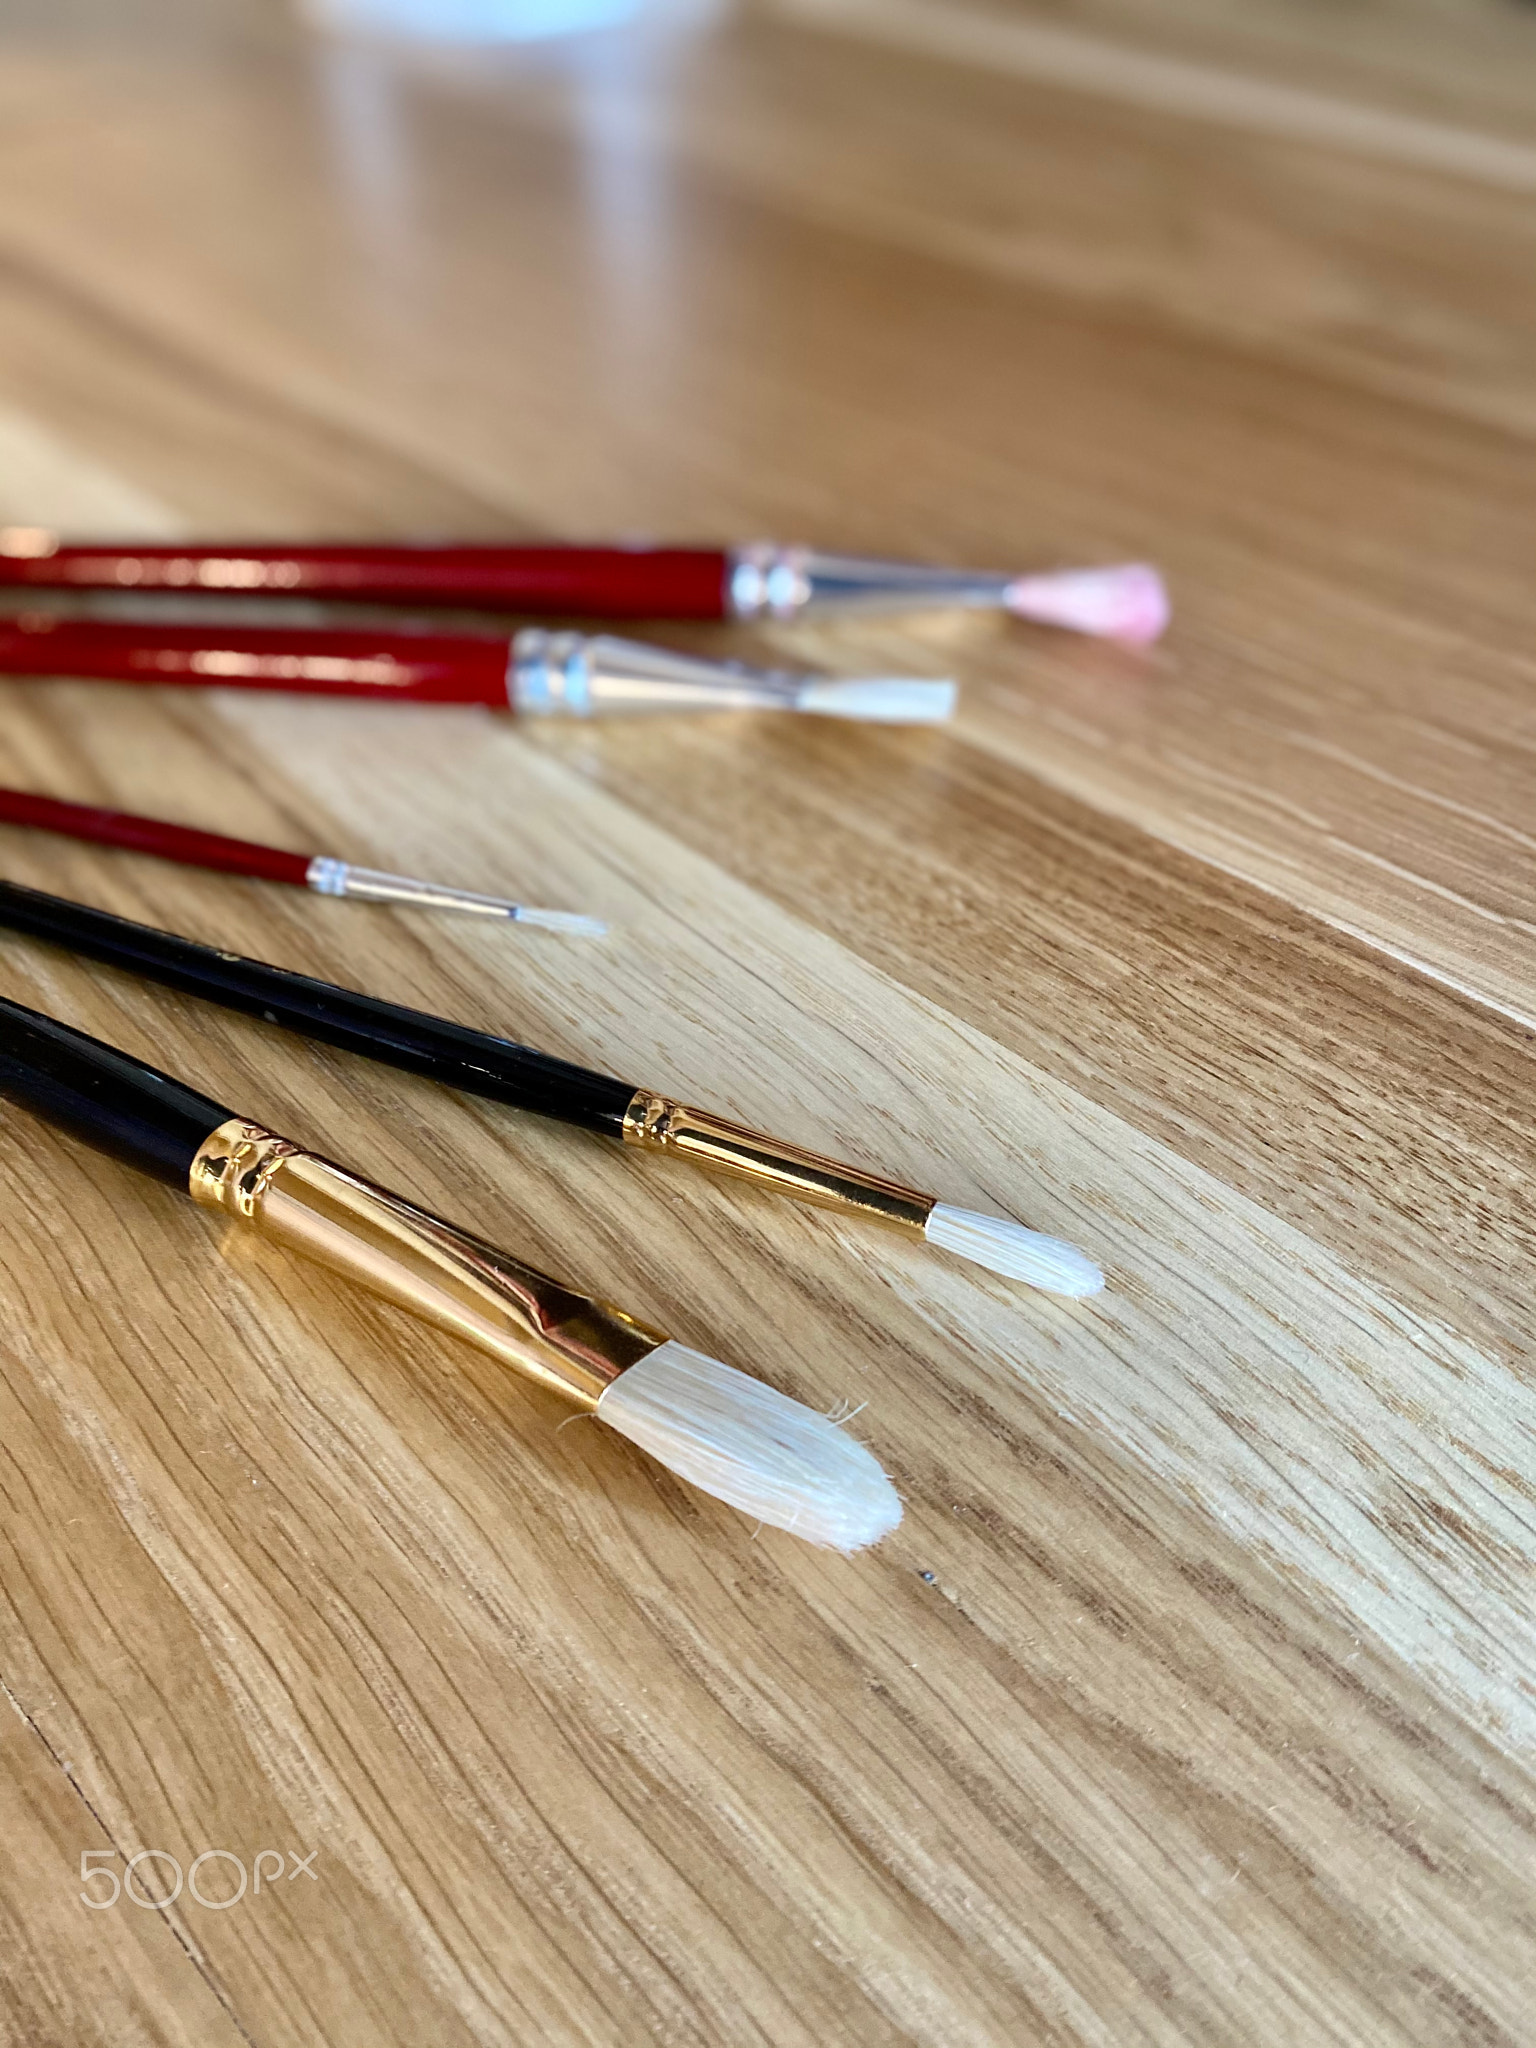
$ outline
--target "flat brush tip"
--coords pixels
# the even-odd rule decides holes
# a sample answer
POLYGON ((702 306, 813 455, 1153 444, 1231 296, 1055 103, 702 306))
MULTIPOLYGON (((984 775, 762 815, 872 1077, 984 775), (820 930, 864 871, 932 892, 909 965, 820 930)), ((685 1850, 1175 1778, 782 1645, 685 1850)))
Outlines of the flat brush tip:
POLYGON ((1031 1230, 1010 1220, 936 1203, 925 1225, 926 1240, 1005 1277, 1073 1298, 1086 1298, 1103 1290, 1104 1274, 1083 1252, 1068 1242, 1031 1230))
POLYGON ((670 1340, 621 1373, 598 1400, 597 1416, 691 1483, 756 1519, 825 1547, 851 1553, 875 1543, 901 1522, 902 1502, 875 1457, 840 1425, 758 1380, 670 1340))
POLYGON ((1016 616, 1134 645, 1146 645, 1158 639, 1170 620, 1170 603, 1160 573, 1145 563, 1022 577, 1009 586, 1005 601, 1016 616))
POLYGON ((606 936, 609 927, 603 921, 579 914, 514 905, 508 913, 515 922, 569 936, 597 939, 606 936))
POLYGON ((928 724, 946 722, 953 714, 958 693, 954 681, 943 679, 872 678, 868 679, 815 679, 802 685, 795 705, 798 711, 859 721, 901 724, 928 724))

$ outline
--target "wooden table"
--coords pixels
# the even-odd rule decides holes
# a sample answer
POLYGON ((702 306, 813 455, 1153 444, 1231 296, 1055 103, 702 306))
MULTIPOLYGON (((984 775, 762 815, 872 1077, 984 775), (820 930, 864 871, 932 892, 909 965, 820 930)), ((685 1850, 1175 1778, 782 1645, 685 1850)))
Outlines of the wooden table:
POLYGON ((481 56, 394 55, 310 33, 276 0, 16 0, 0 48, 0 516, 85 534, 774 536, 1001 567, 1152 557, 1170 574, 1177 624, 1149 657, 975 615, 674 637, 708 648, 963 678, 956 728, 911 733, 750 718, 514 729, 490 715, 46 684, 4 686, 3 779, 610 916, 602 948, 346 906, 5 831, 4 873, 545 1044, 1079 1240, 1106 1264, 1110 1290, 1078 1306, 497 1111, 7 939, 0 988, 121 1043, 823 1406, 847 1399, 907 1499, 902 1529, 852 1561, 753 1527, 478 1359, 315 1273, 239 1261, 186 1204, 7 1112, 0 1149, 4 2039, 7 2044, 1096 2044, 1529 2044, 1536 2036, 1536 1379, 1531 1368, 1536 677, 1536 12, 1391 0, 1338 11, 1221 0, 941 6, 938 0, 790 0, 481 56), (82 1904, 81 1857, 117 1877, 144 1850, 193 1866, 207 1905, 82 1904))

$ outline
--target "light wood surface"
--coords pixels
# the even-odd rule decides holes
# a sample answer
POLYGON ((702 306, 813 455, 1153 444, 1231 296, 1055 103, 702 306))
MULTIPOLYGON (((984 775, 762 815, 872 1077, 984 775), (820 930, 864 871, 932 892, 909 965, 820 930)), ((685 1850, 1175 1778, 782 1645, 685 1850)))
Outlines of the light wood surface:
POLYGON ((19 2044, 837 2044, 1524 2048, 1536 2013, 1536 1386, 1533 1382, 1533 341, 1536 11, 1391 0, 1334 16, 1280 3, 970 7, 796 0, 475 59, 396 55, 317 39, 273 0, 30 0, 0 32, 0 516, 93 533, 771 535, 997 566, 1145 556, 1170 572, 1177 624, 1147 658, 975 616, 660 638, 963 680, 957 728, 913 734, 745 719, 557 729, 453 712, 7 684, 0 727, 3 779, 609 916, 602 948, 330 903, 4 831, 4 873, 542 1043, 1077 1239, 1106 1264, 1107 1294, 1077 1306, 375 1069, 7 938, 0 990, 90 1028, 819 1405, 847 1400, 907 1499, 904 1526, 872 1555, 841 1561, 747 1524, 478 1359, 313 1272, 232 1253, 186 1204, 9 1113, 0 1122, 0 1783, 0 2041, 19 2044), (230 1907, 82 1904, 80 1865, 218 1849, 284 1873, 230 1907))

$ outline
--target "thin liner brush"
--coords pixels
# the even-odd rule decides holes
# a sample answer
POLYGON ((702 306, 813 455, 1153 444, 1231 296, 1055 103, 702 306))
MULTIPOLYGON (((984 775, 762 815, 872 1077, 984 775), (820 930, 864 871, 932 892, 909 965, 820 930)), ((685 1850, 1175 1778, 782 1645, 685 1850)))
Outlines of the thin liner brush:
POLYGON ((505 899, 362 867, 325 855, 296 853, 139 815, 79 804, 10 788, 0 788, 0 822, 48 831, 90 843, 107 844, 206 869, 305 888, 325 896, 476 915, 573 936, 602 937, 608 928, 601 921, 577 914, 525 906, 505 899))
POLYGON ((0 998, 0 1094, 97 1149, 188 1193, 195 1202, 351 1278, 415 1316, 462 1339, 624 1434, 682 1477, 751 1516, 826 1547, 852 1552, 878 1540, 901 1521, 900 1500, 872 1454, 838 1425, 764 1384, 687 1347, 604 1301, 580 1294, 469 1232, 229 1111, 155 1068, 46 1016, 0 998))
POLYGON ((715 661, 622 639, 530 628, 511 636, 344 629, 82 620, 51 613, 24 613, 0 624, 0 674, 81 678, 149 686, 220 687, 424 703, 481 705, 520 716, 592 717, 622 714, 743 710, 776 711, 883 724, 933 724, 951 717, 957 696, 953 681, 903 678, 841 678, 715 661))
POLYGON ((1078 1248, 1007 1219, 945 1205, 935 1197, 748 1128, 635 1084, 577 1066, 540 1051, 329 983, 225 952, 19 885, 0 882, 0 928, 20 932, 265 1021, 476 1095, 756 1184, 780 1195, 891 1227, 1001 1274, 1053 1292, 1081 1298, 1100 1291, 1104 1275, 1078 1248))
POLYGON ((891 562, 763 541, 733 548, 370 545, 361 543, 143 546, 133 543, 66 545, 48 528, 0 527, 0 586, 231 592, 395 602, 475 605, 574 616, 786 620, 825 613, 941 607, 998 608, 1035 621, 1138 645, 1157 638, 1169 619, 1166 591, 1155 569, 1136 564, 1020 575, 891 562))

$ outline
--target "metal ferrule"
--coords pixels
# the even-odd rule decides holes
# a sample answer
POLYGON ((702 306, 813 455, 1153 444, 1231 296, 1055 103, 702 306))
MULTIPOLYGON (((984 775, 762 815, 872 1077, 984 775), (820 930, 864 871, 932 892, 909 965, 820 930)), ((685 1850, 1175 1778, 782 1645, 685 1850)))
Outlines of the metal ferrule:
POLYGON ((742 1178, 800 1201, 901 1228, 921 1237, 936 1198, 784 1142, 689 1106, 643 1090, 635 1094, 624 1119, 624 1142, 691 1161, 710 1170, 742 1178))
POLYGON ((604 1301, 586 1297, 441 1219, 248 1121, 236 1118, 213 1132, 200 1148, 188 1178, 192 1198, 339 1271, 429 1323, 476 1345, 519 1373, 589 1411, 622 1372, 668 1339, 604 1301))
POLYGON ((509 700, 516 713, 586 717, 631 712, 749 709, 796 710, 803 688, 815 678, 690 657, 678 652, 610 636, 527 629, 514 636, 508 682, 509 700))
POLYGON ((306 875, 307 887, 320 894, 366 901, 490 916, 504 920, 516 914, 518 906, 509 900, 357 866, 329 857, 317 856, 310 862, 306 875))
POLYGON ((734 618, 786 620, 826 611, 928 608, 996 608, 1004 604, 1014 578, 1007 575, 844 556, 770 543, 757 543, 732 551, 727 586, 728 609, 734 618))

